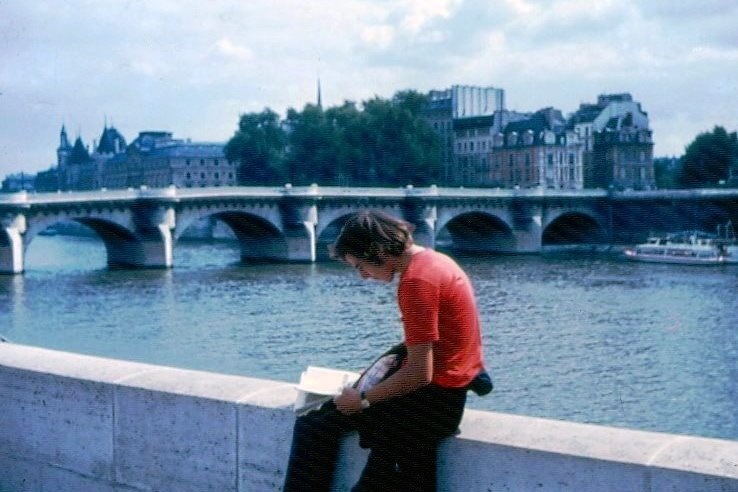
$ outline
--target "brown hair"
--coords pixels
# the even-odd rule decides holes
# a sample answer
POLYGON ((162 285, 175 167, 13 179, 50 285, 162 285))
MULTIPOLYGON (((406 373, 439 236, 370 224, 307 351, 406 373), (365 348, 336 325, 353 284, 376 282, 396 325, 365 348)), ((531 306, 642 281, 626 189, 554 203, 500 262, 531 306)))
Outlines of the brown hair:
POLYGON ((400 256, 407 248, 413 244, 412 234, 414 225, 383 212, 368 210, 352 214, 345 223, 334 244, 329 247, 331 258, 342 260, 349 254, 355 257, 378 265, 383 263, 379 253, 383 253, 393 256, 400 256))

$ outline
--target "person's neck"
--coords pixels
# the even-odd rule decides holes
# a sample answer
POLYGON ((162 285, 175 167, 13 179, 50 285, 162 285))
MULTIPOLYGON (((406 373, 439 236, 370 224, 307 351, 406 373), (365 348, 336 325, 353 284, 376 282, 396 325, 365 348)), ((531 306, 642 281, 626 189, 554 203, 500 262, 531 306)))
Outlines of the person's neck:
POLYGON ((425 248, 416 244, 413 244, 402 253, 402 254, 398 259, 396 267, 396 271, 401 275, 406 271, 414 255, 421 252, 425 250, 425 248))

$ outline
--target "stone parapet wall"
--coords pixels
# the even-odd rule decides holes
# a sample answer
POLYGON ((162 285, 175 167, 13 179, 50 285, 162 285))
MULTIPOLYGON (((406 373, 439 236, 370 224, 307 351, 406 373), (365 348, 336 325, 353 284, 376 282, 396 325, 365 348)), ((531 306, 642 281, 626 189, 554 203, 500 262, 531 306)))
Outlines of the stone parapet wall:
MULTIPOLYGON (((0 342, 0 492, 55 491, 177 491, 279 491, 289 451, 294 416, 290 408, 296 392, 292 383, 186 370, 68 353, 0 342)), ((738 491, 738 442, 638 431, 470 410, 466 412, 459 435, 445 442, 441 450, 439 477, 441 491, 508 491, 549 490, 596 491, 738 491)), ((358 448, 356 436, 351 434, 343 444, 336 490, 348 490, 360 472, 366 452, 358 448)))

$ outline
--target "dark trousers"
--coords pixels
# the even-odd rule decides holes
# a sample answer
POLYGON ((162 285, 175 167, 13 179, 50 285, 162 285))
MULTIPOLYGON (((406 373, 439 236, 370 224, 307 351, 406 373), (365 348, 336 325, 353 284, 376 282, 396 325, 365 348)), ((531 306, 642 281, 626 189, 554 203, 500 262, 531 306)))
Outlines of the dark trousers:
POLYGON ((332 403, 325 404, 320 410, 297 418, 295 423, 291 450, 284 488, 285 492, 329 491, 333 479, 340 441, 345 433, 352 430, 359 430, 361 446, 372 449, 360 479, 354 488, 354 492, 389 491, 436 491, 437 448, 441 440, 455 433, 461 420, 466 399, 466 389, 449 389, 429 385, 412 393, 377 404, 355 416, 346 416, 337 411, 332 403))

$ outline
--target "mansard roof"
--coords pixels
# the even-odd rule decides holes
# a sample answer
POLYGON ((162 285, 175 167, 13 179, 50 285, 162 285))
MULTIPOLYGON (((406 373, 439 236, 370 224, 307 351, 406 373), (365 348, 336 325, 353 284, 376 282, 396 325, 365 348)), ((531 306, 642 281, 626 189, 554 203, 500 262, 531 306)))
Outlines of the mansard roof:
POLYGON ((494 126, 495 120, 495 115, 487 115, 483 116, 479 116, 453 119, 453 130, 465 130, 469 129, 490 127, 494 126))
POLYGON ((207 143, 203 142, 197 143, 177 141, 177 143, 163 147, 156 148, 147 154, 148 156, 157 157, 198 158, 225 158, 224 148, 226 144, 218 143, 207 143))
POLYGON ((536 136, 545 130, 550 130, 560 134, 565 128, 565 120, 560 110, 552 108, 545 108, 538 111, 526 119, 521 120, 508 123, 502 132, 506 134, 514 132, 521 133, 531 130, 536 136))

